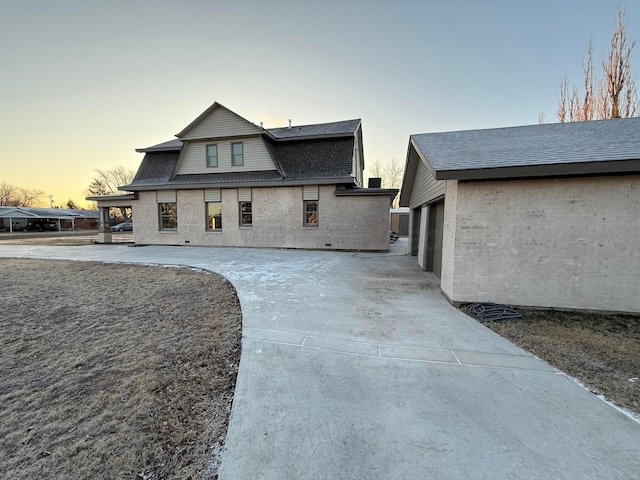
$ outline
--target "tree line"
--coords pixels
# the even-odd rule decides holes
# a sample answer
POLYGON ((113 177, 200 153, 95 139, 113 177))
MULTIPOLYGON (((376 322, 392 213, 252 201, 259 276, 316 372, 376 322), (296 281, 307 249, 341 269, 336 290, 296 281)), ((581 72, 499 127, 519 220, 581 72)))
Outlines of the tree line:
MULTIPOLYGON (((601 60, 600 71, 601 76, 596 75, 594 64, 594 39, 589 40, 587 59, 583 63, 583 71, 584 77, 581 87, 574 86, 570 88, 567 75, 561 80, 558 101, 557 117, 559 122, 585 121, 612 118, 622 118, 635 117, 640 114, 640 102, 638 98, 635 80, 631 66, 632 52, 637 42, 628 40, 626 26, 625 11, 619 8, 614 32, 611 38, 609 54, 601 60)), ((544 116, 542 113, 539 118, 539 123, 544 123, 544 116)))
MULTIPOLYGON (((70 199, 63 203, 55 205, 51 203, 51 196, 46 194, 43 190, 33 189, 13 185, 3 182, 0 185, 0 206, 31 207, 47 207, 73 209, 80 209, 81 207, 74 200, 70 199)), ((133 179, 135 172, 122 166, 118 166, 111 169, 95 169, 96 176, 91 180, 87 189, 84 193, 87 196, 98 196, 122 193, 118 189, 119 186, 130 184, 133 179)), ((123 218, 130 218, 130 210, 126 212, 119 212, 123 218)))

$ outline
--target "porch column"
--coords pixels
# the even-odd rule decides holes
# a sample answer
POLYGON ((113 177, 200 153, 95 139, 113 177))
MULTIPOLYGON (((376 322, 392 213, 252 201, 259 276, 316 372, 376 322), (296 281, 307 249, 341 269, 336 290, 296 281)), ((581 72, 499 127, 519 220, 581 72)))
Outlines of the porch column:
POLYGON ((99 209, 99 215, 98 238, 98 243, 112 243, 112 236, 110 227, 109 214, 109 207, 103 207, 99 209))

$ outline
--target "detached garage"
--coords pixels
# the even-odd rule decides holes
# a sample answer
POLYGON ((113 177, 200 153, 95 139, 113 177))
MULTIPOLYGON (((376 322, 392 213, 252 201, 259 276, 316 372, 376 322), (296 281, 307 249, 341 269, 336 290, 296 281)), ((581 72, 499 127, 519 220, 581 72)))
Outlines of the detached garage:
POLYGON ((440 277, 442 291, 453 303, 492 302, 514 305, 593 310, 640 312, 640 118, 633 118, 414 135, 410 137, 400 204, 410 208, 410 251, 421 267, 440 277))

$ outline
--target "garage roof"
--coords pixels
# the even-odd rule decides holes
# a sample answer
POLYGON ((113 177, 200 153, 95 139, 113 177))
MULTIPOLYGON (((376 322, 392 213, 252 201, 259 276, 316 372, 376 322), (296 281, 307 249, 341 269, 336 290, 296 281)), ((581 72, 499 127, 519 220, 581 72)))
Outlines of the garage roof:
POLYGON ((411 135, 409 149, 415 149, 437 180, 452 179, 472 179, 517 178, 536 176, 552 176, 640 172, 640 118, 629 118, 550 124, 544 124, 514 127, 411 135))

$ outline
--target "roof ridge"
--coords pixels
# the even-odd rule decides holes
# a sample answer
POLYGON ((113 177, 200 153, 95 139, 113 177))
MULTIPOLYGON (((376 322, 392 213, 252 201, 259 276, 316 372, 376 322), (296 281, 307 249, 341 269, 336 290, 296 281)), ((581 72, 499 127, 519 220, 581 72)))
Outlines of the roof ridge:
POLYGON ((355 118, 353 119, 341 120, 330 122, 323 122, 310 124, 296 125, 280 127, 269 128, 265 128, 266 131, 277 130, 283 129, 287 130, 297 128, 310 127, 324 125, 328 125, 341 123, 354 122, 361 122, 361 118, 355 118))
POLYGON ((627 121, 640 121, 640 117, 629 117, 625 118, 618 118, 600 119, 584 121, 560 122, 536 124, 516 125, 497 127, 482 128, 455 130, 440 131, 410 134, 410 138, 428 135, 436 135, 453 133, 472 132, 486 132, 504 130, 544 128, 569 128, 583 126, 586 124, 592 125, 596 123, 627 121))

